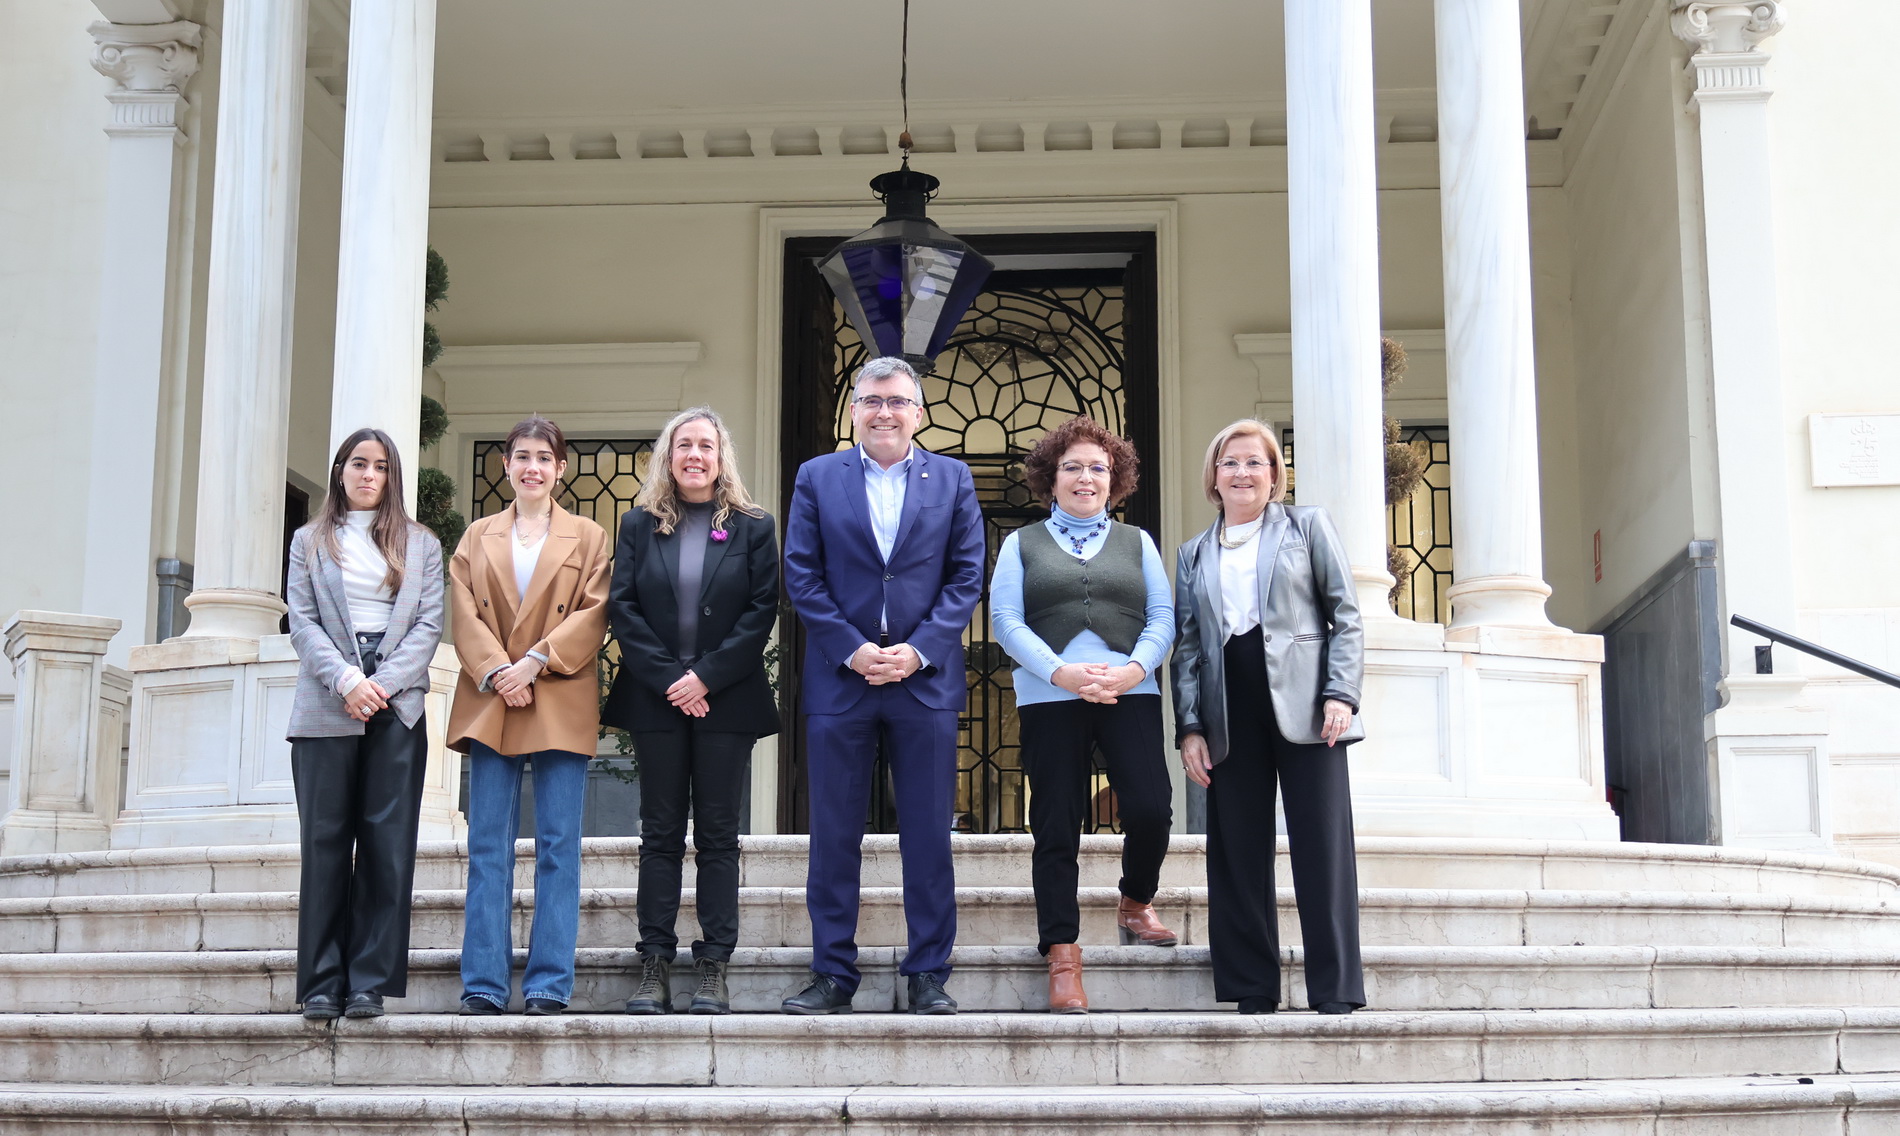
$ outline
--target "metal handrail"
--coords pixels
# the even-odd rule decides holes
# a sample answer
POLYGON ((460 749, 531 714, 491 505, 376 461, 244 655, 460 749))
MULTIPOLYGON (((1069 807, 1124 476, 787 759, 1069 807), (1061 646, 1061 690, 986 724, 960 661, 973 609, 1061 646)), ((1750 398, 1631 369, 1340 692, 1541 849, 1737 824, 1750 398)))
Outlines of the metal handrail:
MULTIPOLYGON (((1734 615, 1730 621, 1734 626, 1808 654, 1842 668, 1900 689, 1900 676, 1849 657, 1830 649, 1767 626, 1744 616, 1734 615)), ((1756 650, 1757 658, 1757 673, 1772 673, 1771 646, 1758 646, 1756 650)))

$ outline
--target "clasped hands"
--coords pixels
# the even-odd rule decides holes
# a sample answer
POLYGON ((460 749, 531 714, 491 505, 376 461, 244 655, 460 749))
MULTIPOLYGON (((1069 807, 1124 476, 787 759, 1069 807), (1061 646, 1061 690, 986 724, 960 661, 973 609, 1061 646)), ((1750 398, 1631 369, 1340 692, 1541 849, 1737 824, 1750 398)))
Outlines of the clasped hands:
POLYGON ((709 688, 693 671, 688 670, 683 676, 668 687, 665 693, 668 701, 685 714, 695 717, 705 717, 709 709, 708 702, 709 688))
POLYGON ((343 698, 346 710, 353 719, 366 721, 388 705, 388 692, 371 678, 366 677, 359 680, 343 698))
POLYGON ((1146 671, 1139 663, 1131 661, 1125 664, 1113 665, 1102 663, 1069 663, 1058 667, 1051 677, 1052 683, 1062 689, 1076 694, 1086 701, 1102 704, 1116 704, 1120 695, 1126 693, 1146 677, 1146 671))
POLYGON ((524 656, 521 660, 509 666, 501 668, 491 675, 490 685, 502 698, 506 706, 516 708, 525 707, 533 703, 533 683, 543 669, 541 662, 532 656, 524 656))
POLYGON ((867 641, 849 660, 850 669, 866 678, 869 685, 878 686, 893 682, 899 682, 917 672, 922 667, 922 660, 916 650, 907 643, 899 643, 883 649, 867 641))

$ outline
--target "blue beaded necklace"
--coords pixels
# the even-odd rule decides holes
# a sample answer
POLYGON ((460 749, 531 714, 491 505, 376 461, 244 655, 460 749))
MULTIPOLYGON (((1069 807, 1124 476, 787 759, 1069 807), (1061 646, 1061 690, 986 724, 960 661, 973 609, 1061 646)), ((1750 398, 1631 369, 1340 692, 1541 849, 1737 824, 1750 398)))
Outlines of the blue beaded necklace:
POLYGON ((1066 513, 1059 507, 1052 507, 1052 522, 1056 528, 1071 544, 1073 553, 1078 559, 1082 558, 1084 550, 1089 541, 1103 532, 1108 527, 1109 517, 1106 510, 1093 520, 1080 520, 1066 513))

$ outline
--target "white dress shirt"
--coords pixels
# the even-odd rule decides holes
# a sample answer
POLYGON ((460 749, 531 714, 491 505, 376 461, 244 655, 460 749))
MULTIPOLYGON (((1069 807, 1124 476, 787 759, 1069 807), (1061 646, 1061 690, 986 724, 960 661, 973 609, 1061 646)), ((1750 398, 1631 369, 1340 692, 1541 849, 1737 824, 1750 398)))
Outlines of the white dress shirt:
POLYGON ((1258 575, 1259 565, 1259 538, 1265 519, 1264 512, 1261 517, 1247 524, 1226 526, 1223 532, 1227 542, 1239 542, 1239 547, 1229 548, 1223 542, 1219 547, 1219 575, 1222 609, 1223 640, 1248 632, 1260 624, 1258 575))
MULTIPOLYGON (((881 558, 888 564, 893 553, 901 522, 907 489, 908 472, 915 458, 915 446, 911 447, 903 458, 886 469, 868 454, 860 444, 859 450, 864 468, 867 503, 872 530, 881 558)), ((888 632, 887 611, 880 609, 880 632, 888 632)), ((921 667, 930 665, 921 652, 917 652, 921 667)))

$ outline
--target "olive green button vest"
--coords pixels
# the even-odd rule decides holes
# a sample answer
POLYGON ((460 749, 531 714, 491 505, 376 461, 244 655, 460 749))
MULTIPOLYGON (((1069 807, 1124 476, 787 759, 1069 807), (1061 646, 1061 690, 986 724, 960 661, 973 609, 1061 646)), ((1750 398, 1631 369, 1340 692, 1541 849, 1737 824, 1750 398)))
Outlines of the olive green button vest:
POLYGON ((1147 594, 1142 565, 1143 551, 1138 528, 1112 521, 1103 547, 1089 561, 1081 561, 1060 545, 1045 523, 1037 522, 1019 530, 1019 551, 1024 567, 1024 604, 1026 624, 1058 655, 1083 630, 1092 630, 1117 652, 1131 653, 1145 625, 1147 594))

